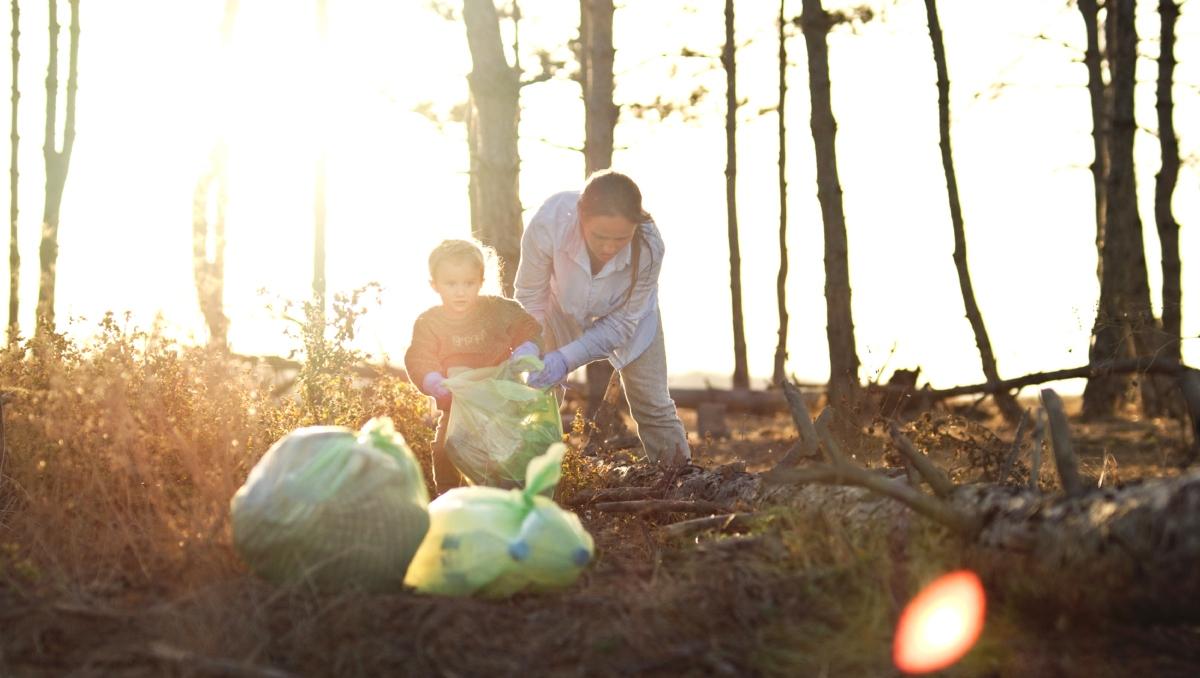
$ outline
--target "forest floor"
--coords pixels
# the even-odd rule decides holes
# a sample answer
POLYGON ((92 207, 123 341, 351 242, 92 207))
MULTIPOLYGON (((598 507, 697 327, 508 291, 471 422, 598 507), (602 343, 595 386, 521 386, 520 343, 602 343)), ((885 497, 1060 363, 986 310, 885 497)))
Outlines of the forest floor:
MULTIPOLYGON (((0 553, 0 676, 380 676, 681 675, 896 676, 890 645, 899 608, 948 558, 926 568, 912 567, 912 580, 896 585, 886 550, 827 525, 803 525, 783 514, 744 533, 671 540, 660 527, 687 516, 641 517, 600 512, 584 506, 578 513, 596 541, 597 558, 575 585, 561 594, 521 595, 502 601, 438 598, 414 594, 319 594, 308 590, 276 588, 251 576, 238 564, 226 537, 205 546, 231 565, 198 578, 183 570, 176 581, 134 585, 135 576, 39 585, 0 553)), ((1041 613, 992 600, 980 641, 962 661, 939 676, 1200 676, 1200 625, 1162 625, 1041 613)), ((1186 456, 1185 433, 1177 422, 1125 419, 1085 424, 1071 420, 1082 471, 1093 483, 1109 484, 1178 473, 1186 456)), ((1007 450, 1014 431, 984 405, 981 409, 935 410, 906 424, 906 432, 958 481, 976 480, 1007 450)), ((790 418, 731 414, 729 437, 695 441, 694 464, 758 472, 772 467, 796 438, 790 418)), ((878 445, 864 444, 855 457, 871 467, 889 464, 883 432, 877 430, 878 445)), ((1046 488, 1056 483, 1049 461, 1040 475, 1046 488)), ((694 431, 695 413, 683 410, 685 424, 694 431)))

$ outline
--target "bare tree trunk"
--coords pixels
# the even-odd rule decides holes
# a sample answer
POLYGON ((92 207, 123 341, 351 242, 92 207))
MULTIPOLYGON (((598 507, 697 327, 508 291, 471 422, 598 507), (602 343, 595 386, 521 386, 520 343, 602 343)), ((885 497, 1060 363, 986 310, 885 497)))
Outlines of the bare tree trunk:
POLYGON ((37 311, 37 332, 54 331, 55 325, 54 309, 59 220, 62 198, 75 136, 76 93, 78 84, 79 0, 69 0, 71 16, 68 80, 66 90, 66 102, 62 151, 56 151, 57 74, 58 62, 57 40, 60 27, 57 18, 57 0, 49 0, 49 22, 50 48, 46 83, 47 97, 44 153, 46 172, 46 184, 42 234, 39 253, 41 270, 37 311))
POLYGON ((1105 112, 1105 88, 1102 76, 1102 62, 1099 44, 1098 0, 1079 0, 1077 6, 1084 21, 1087 44, 1084 59, 1088 77, 1088 89, 1092 114, 1094 160, 1090 167, 1093 176, 1096 216, 1096 244, 1098 256, 1098 277, 1102 276, 1102 248, 1106 205, 1105 194, 1105 180, 1107 169, 1106 133, 1105 112))
POLYGON ((774 357, 772 383, 781 383, 786 379, 785 366, 787 354, 788 316, 786 302, 786 283, 789 265, 786 240, 787 224, 786 140, 786 121, 785 117, 787 61, 786 31, 787 21, 785 14, 786 0, 780 0, 778 23, 778 40, 779 44, 778 57, 778 175, 780 208, 779 237, 780 264, 777 279, 777 301, 779 322, 778 341, 774 357))
POLYGON ((610 167, 612 162, 615 126, 620 111, 613 101, 614 83, 613 67, 615 52, 613 41, 613 27, 614 9, 613 0, 581 0, 580 56, 581 68, 581 83, 585 106, 585 130, 584 153, 586 175, 610 167))
MULTIPOLYGON (((614 132, 619 110, 613 101, 614 83, 613 67, 615 52, 613 41, 614 4, 612 0, 580 0, 580 81, 585 108, 585 134, 584 145, 585 177, 600 169, 611 167, 614 141, 614 132)), ((594 418, 609 386, 614 369, 608 361, 595 361, 586 366, 586 378, 588 390, 586 416, 594 418)), ((618 397, 619 385, 618 381, 613 396, 618 397)))
POLYGON ((12 22, 11 41, 12 45, 11 56, 12 73, 11 77, 10 168, 10 290, 7 341, 11 344, 17 342, 19 335, 19 283, 20 263, 18 229, 19 206, 18 199, 19 174, 18 161, 19 136, 18 131, 18 115, 20 94, 18 85, 19 45, 19 0, 12 0, 11 6, 12 22))
POLYGON ((468 126, 471 160, 469 187, 473 236, 496 251, 501 264, 501 281, 504 294, 511 297, 517 264, 519 260, 522 225, 519 195, 519 157, 517 145, 518 133, 519 75, 508 64, 501 39, 498 14, 492 0, 464 0, 463 15, 472 61, 472 71, 468 77, 470 100, 468 126))
POLYGON ((1178 177, 1180 165, 1178 142, 1173 123, 1173 105, 1172 92, 1174 67, 1175 26, 1179 13, 1179 5, 1173 0, 1160 0, 1158 9, 1160 16, 1160 52, 1158 63, 1157 98, 1156 103, 1162 163, 1160 171, 1156 176, 1155 197, 1155 217, 1162 250, 1162 327, 1165 344, 1162 349, 1165 355, 1177 359, 1181 358, 1181 266, 1179 248, 1179 225, 1173 216, 1171 204, 1178 177))
MULTIPOLYGON (((317 309, 320 326, 324 326, 326 302, 326 223, 327 149, 324 143, 324 129, 320 129, 317 135, 321 142, 314 168, 314 232, 313 255, 313 276, 312 280, 313 302, 317 309)), ((324 47, 328 42, 328 21, 327 0, 316 0, 316 19, 318 38, 324 47)), ((323 119, 318 122, 323 127, 329 122, 323 119)))
MULTIPOLYGON (((1160 344, 1160 332, 1152 313, 1140 218, 1138 214, 1133 152, 1135 130, 1134 95, 1137 35, 1134 19, 1134 0, 1110 0, 1106 18, 1113 40, 1108 46, 1113 91, 1108 139, 1109 163, 1106 181, 1106 210, 1102 254, 1102 268, 1100 297, 1089 358, 1093 364, 1126 357, 1150 355, 1160 344)), ((1090 417, 1110 415, 1124 398, 1128 381, 1115 375, 1089 379, 1083 398, 1083 413, 1090 417)), ((1158 378, 1141 378, 1140 382, 1143 410, 1150 415, 1160 413, 1165 388, 1158 378)))
POLYGON ((193 193, 193 271, 200 308, 210 335, 210 345, 222 347, 227 345, 228 320, 223 308, 225 232, 225 209, 227 201, 226 161, 227 153, 223 140, 218 140, 211 154, 209 171, 198 180, 193 193), (213 236, 209 252, 209 221, 210 191, 215 184, 217 194, 215 200, 212 226, 213 236))
POLYGON ((732 379, 734 388, 747 389, 749 385, 744 328, 740 268, 740 248, 738 240, 738 230, 736 200, 736 177, 737 173, 736 150, 736 118, 738 106, 736 91, 736 51, 734 32, 735 18, 732 0, 725 0, 725 41, 721 58, 726 74, 726 148, 727 152, 726 181, 727 216, 730 257, 730 281, 732 305, 732 317, 735 365, 732 379))
MULTIPOLYGON (((811 127, 816 152, 818 192, 824 227, 827 321, 827 330, 830 358, 829 400, 842 413, 848 415, 855 410, 859 390, 858 373, 859 365, 854 336, 848 268, 847 239, 840 182, 836 162, 836 124, 832 111, 828 62, 827 36, 833 21, 819 0, 803 0, 801 22, 807 49, 810 93, 812 102, 811 127)), ((849 416, 842 416, 839 421, 846 422, 849 416)))
MULTIPOLYGON (((209 170, 199 179, 193 193, 193 270, 200 308, 209 332, 211 346, 227 347, 228 319, 224 312, 223 300, 224 284, 224 260, 226 243, 225 228, 225 211, 227 203, 227 148, 223 129, 215 142, 211 153, 209 170), (213 213, 211 244, 209 214, 211 204, 213 213), (215 185, 216 191, 215 200, 210 200, 210 192, 215 185)), ((227 50, 232 40, 239 0, 226 0, 221 25, 221 50, 227 50)))
MULTIPOLYGON (((980 355, 983 372, 988 383, 1000 381, 995 358, 974 292, 968 266, 964 224, 951 147, 948 70, 941 28, 935 0, 925 0, 928 25, 937 75, 939 124, 941 158, 945 176, 955 247, 953 256, 967 318, 972 328, 980 355)), ((1021 418, 1022 410, 1011 394, 1005 391, 996 391, 994 398, 1005 419, 1014 424, 1021 418)))

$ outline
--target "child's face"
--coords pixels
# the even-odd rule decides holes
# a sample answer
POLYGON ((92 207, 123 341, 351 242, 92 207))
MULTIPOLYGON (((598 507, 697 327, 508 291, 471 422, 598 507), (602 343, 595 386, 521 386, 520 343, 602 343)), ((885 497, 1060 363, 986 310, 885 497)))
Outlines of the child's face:
POLYGON ((463 317, 469 312, 477 299, 482 283, 482 273, 474 262, 450 260, 438 265, 431 285, 441 298, 445 310, 453 317, 463 317))

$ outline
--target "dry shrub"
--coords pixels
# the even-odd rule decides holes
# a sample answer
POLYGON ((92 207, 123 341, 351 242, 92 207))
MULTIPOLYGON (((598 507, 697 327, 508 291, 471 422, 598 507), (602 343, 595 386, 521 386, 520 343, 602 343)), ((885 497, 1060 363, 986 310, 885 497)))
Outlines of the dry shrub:
MULTIPOLYGON (((108 596, 136 589, 161 591, 211 581, 242 570, 231 550, 228 502, 258 459, 275 440, 296 427, 312 424, 335 424, 356 428, 373 416, 390 415, 428 469, 428 401, 407 383, 385 375, 362 384, 352 384, 348 367, 362 356, 343 347, 344 334, 307 345, 306 360, 295 393, 273 396, 269 378, 219 350, 178 345, 155 330, 128 329, 109 313, 92 342, 83 347, 61 335, 51 335, 0 351, 0 385, 12 397, 5 409, 6 456, 0 498, 0 540, 10 555, 0 560, 20 564, 20 589, 69 590, 81 595, 108 596)), ((347 323, 345 310, 335 307, 335 322, 347 323)), ((17 576, 18 568, 1 568, 0 576, 17 576)))

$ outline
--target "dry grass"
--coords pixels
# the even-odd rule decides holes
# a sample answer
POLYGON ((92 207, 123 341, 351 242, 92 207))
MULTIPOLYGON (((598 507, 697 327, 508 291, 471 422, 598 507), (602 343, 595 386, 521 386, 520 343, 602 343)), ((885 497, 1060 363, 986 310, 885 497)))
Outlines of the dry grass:
MULTIPOLYGON (((653 520, 581 511, 581 518, 596 540, 598 558, 574 587, 564 593, 490 601, 433 598, 405 592, 386 595, 320 594, 300 586, 276 588, 249 575, 231 547, 228 508, 231 496, 269 443, 298 426, 323 422, 357 427, 373 415, 389 414, 428 470, 429 425, 425 400, 408 385, 386 377, 355 384, 345 368, 360 357, 344 348, 337 327, 352 327, 354 310, 344 304, 325 335, 302 323, 306 362, 295 391, 278 397, 270 380, 217 351, 180 347, 150 332, 126 329, 109 316, 95 341, 83 348, 60 337, 0 352, 0 386, 13 397, 5 409, 6 452, 0 508, 0 675, 499 675, 888 675, 891 632, 900 606, 924 582, 956 563, 957 551, 941 532, 915 520, 902 534, 883 529, 850 535, 839 525, 806 523, 787 511, 772 512, 743 534, 667 542, 653 520)), ((979 646, 954 671, 954 675, 1009 675, 1013 666, 1040 673, 1115 675, 1102 660, 1117 657, 1154 675, 1168 675, 1198 655, 1195 632, 1142 630, 1142 641, 1104 644, 1106 638, 1129 638, 1130 629, 1079 632, 997 608, 979 646)), ((704 458, 736 457, 759 468, 778 455, 791 433, 776 419, 727 440, 705 442, 704 458)), ((602 481, 574 452, 565 463, 563 484, 568 493, 602 481)), ((967 468, 974 459, 960 436, 944 435, 948 458, 967 468)))

